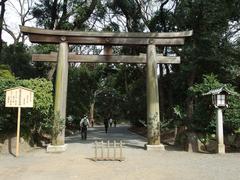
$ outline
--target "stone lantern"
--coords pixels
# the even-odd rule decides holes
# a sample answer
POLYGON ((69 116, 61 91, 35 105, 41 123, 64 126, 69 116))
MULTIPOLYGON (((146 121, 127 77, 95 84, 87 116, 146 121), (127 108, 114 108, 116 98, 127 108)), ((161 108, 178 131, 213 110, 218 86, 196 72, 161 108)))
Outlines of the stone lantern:
POLYGON ((217 152, 220 154, 225 154, 224 136, 223 129, 223 115, 222 110, 227 107, 228 107, 227 97, 230 93, 231 94, 233 93, 225 87, 227 86, 222 86, 221 88, 215 89, 208 92, 202 95, 212 95, 212 102, 214 106, 217 110, 217 117, 216 128, 218 145, 217 152))

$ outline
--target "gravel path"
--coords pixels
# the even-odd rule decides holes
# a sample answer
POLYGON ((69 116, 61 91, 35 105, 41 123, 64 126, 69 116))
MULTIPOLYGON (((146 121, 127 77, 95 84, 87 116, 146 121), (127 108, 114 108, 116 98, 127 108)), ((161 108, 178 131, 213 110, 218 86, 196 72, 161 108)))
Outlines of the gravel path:
POLYGON ((68 148, 66 152, 52 154, 46 153, 44 149, 36 149, 27 153, 20 153, 20 157, 16 158, 10 155, 0 155, 0 180, 49 180, 56 179, 60 180, 64 179, 97 180, 169 180, 213 180, 236 180, 240 179, 240 153, 234 153, 222 155, 212 154, 190 153, 174 150, 167 150, 163 152, 146 151, 143 149, 146 139, 127 130, 127 125, 115 128, 111 128, 109 133, 105 135, 103 127, 90 128, 87 141, 81 140, 79 134, 66 138, 66 143, 68 144, 68 148), (125 144, 124 153, 126 160, 122 162, 114 161, 101 161, 95 162, 90 159, 94 156, 93 142, 96 140, 123 140, 125 144))

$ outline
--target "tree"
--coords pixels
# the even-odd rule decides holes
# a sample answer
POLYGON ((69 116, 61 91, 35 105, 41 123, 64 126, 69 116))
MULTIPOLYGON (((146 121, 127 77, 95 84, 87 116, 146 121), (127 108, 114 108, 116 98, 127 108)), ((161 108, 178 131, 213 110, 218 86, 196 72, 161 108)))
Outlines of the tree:
POLYGON ((186 43, 182 51, 177 50, 179 49, 174 48, 175 53, 182 57, 182 64, 177 68, 172 69, 176 74, 173 79, 177 92, 184 92, 180 95, 177 96, 181 98, 176 101, 181 102, 185 101, 185 105, 187 114, 187 118, 190 122, 193 117, 193 107, 194 105, 193 98, 185 93, 188 88, 192 86, 196 83, 200 81, 203 74, 207 74, 212 72, 216 74, 220 74, 222 66, 221 66, 224 61, 220 50, 223 45, 224 40, 224 36, 228 29, 228 23, 231 16, 230 10, 227 1, 217 1, 213 2, 207 1, 195 1, 184 0, 180 1, 176 1, 176 6, 175 10, 173 14, 173 19, 175 26, 178 31, 189 29, 193 29, 194 34, 192 38, 186 41, 186 43), (182 83, 177 86, 178 82, 182 83), (178 89, 181 86, 182 90, 178 89))
MULTIPOLYGON (((66 0, 62 1, 54 0, 49 1, 41 0, 39 2, 35 3, 35 7, 34 5, 32 12, 34 18, 35 17, 37 21, 37 25, 43 27, 47 29, 58 29, 73 30, 80 29, 85 26, 85 22, 90 18, 98 3, 101 3, 97 0, 92 0, 90 4, 85 1, 66 0), (73 22, 69 19, 73 18, 73 22)), ((56 64, 54 63, 49 63, 50 65, 49 71, 47 76, 49 80, 52 80, 53 78, 54 73, 56 69, 56 64)))
POLYGON ((68 98, 67 113, 74 116, 75 117, 83 116, 85 114, 89 114, 90 118, 94 119, 95 105, 95 103, 97 99, 107 88, 106 84, 108 76, 107 77, 106 70, 106 65, 100 65, 102 64, 97 65, 81 64, 81 66, 77 67, 70 68, 69 77, 69 85, 68 98))
POLYGON ((4 90, 12 87, 21 86, 29 88, 34 90, 34 107, 30 109, 31 108, 23 108, 22 111, 21 132, 23 137, 28 140, 32 145, 36 144, 40 145, 40 140, 45 139, 50 137, 53 125, 52 124, 51 118, 53 103, 53 99, 52 92, 53 88, 52 83, 44 79, 17 80, 6 78, 0 78, 0 111, 1 109, 0 118, 0 134, 10 134, 15 132, 16 128, 16 119, 17 113, 16 108, 5 108, 5 95, 4 90))
MULTIPOLYGON (((17 3, 16 1, 8 0, 6 4, 9 8, 10 9, 12 14, 17 15, 16 18, 19 19, 19 25, 23 26, 25 25, 33 19, 33 18, 31 15, 31 10, 33 5, 33 1, 35 0, 17 0, 17 3)), ((21 42, 24 44, 26 39, 22 33, 20 31, 18 27, 12 27, 9 25, 8 25, 6 20, 4 18, 3 20, 3 24, 2 29, 6 32, 11 36, 13 40, 13 44, 17 44, 17 43, 21 42), (16 30, 16 29, 18 29, 17 33, 16 30)))
POLYGON ((5 10, 5 4, 7 0, 2 0, 0 3, 1 7, 0 22, 0 58, 1 58, 2 44, 3 44, 2 37, 2 33, 3 25, 5 10))
POLYGON ((35 69, 31 63, 30 61, 31 59, 30 52, 29 54, 28 48, 21 43, 13 44, 14 45, 5 46, 2 54, 2 58, 0 62, 1 63, 9 66, 12 72, 16 77, 24 79, 25 78, 37 77, 38 75, 39 74, 35 74, 35 69))
POLYGON ((0 78, 9 79, 15 79, 15 78, 12 73, 9 67, 5 65, 1 64, 0 65, 0 78))
MULTIPOLYGON (((216 110, 214 106, 212 104, 211 97, 207 96, 208 97, 202 97, 203 94, 208 92, 208 91, 222 87, 225 84, 218 82, 217 77, 212 74, 210 75, 204 75, 203 78, 203 82, 198 84, 196 84, 189 89, 189 93, 192 97, 193 95, 194 103, 194 109, 193 118, 191 122, 189 124, 189 129, 194 131, 197 132, 201 132, 205 134, 212 135, 210 134, 215 133, 216 125, 216 110)), ((239 96, 235 91, 234 93, 234 89, 229 83, 227 87, 227 89, 231 89, 232 95, 228 95, 228 100, 229 108, 224 109, 224 124, 225 134, 230 133, 237 131, 240 127, 240 117, 238 112, 240 108, 239 97, 239 96)))

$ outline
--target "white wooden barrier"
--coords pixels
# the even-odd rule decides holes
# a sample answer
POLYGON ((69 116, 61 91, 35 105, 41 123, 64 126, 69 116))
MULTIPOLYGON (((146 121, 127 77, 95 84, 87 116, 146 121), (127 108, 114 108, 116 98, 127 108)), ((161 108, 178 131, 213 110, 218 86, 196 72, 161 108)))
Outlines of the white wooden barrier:
POLYGON ((112 143, 109 141, 106 142, 100 141, 101 142, 95 141, 94 145, 95 155, 94 160, 97 161, 122 161, 124 160, 123 153, 123 145, 122 141, 119 141, 119 143, 114 140, 112 143))

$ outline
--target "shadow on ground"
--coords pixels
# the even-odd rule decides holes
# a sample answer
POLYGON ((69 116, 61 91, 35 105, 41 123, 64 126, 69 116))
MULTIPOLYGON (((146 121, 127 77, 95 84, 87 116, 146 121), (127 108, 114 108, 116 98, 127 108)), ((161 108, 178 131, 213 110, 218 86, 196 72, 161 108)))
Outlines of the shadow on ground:
POLYGON ((93 128, 89 128, 88 131, 87 136, 87 140, 83 140, 82 141, 80 132, 78 132, 75 134, 71 136, 66 137, 66 143, 79 143, 86 144, 93 143, 96 141, 108 141, 113 142, 114 140, 117 141, 123 141, 127 146, 138 147, 140 148, 143 143, 143 146, 146 142, 146 138, 142 137, 141 136, 136 134, 129 131, 128 130, 129 126, 125 125, 121 125, 123 126, 109 128, 108 133, 105 133, 104 128, 103 126, 98 126, 93 128))
MULTIPOLYGON (((128 148, 141 149, 145 149, 145 144, 147 143, 147 139, 144 137, 140 135, 128 130, 129 129, 129 125, 121 125, 121 126, 109 128, 108 133, 107 132, 106 134, 103 126, 97 126, 93 128, 88 128, 87 140, 83 140, 82 141, 80 132, 76 132, 74 135, 66 137, 66 143, 69 144, 73 143, 90 144, 94 144, 95 141, 104 141, 104 142, 108 141, 113 142, 114 140, 117 142, 122 141, 124 146, 128 148)), ((182 151, 182 148, 178 146, 166 144, 164 144, 165 146, 165 150, 168 151, 182 151)))

